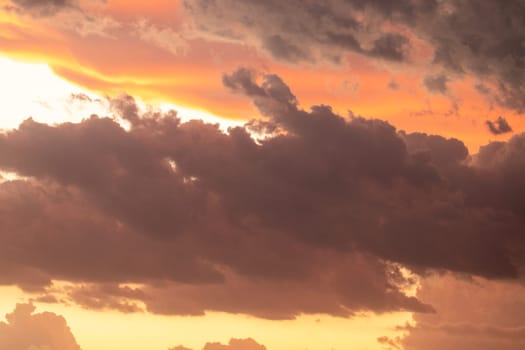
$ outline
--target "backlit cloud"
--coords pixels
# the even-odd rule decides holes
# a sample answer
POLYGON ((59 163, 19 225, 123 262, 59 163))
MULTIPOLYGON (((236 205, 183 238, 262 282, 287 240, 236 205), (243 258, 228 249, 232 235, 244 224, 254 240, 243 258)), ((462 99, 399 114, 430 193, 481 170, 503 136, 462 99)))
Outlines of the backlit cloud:
POLYGON ((30 304, 18 304, 13 312, 6 315, 6 322, 0 322, 0 348, 12 350, 81 350, 63 317, 50 312, 34 313, 35 307, 30 304))
POLYGON ((355 117, 346 121, 327 106, 313 106, 309 112, 299 108, 295 95, 279 76, 242 69, 224 76, 225 86, 238 93, 247 95, 266 118, 265 124, 251 122, 250 129, 275 130, 256 142, 245 127, 233 127, 226 134, 216 126, 199 121, 180 122, 175 112, 140 112, 131 96, 112 101, 114 113, 131 124, 127 131, 113 119, 94 116, 79 123, 65 123, 52 126, 28 120, 0 137, 0 167, 28 178, 0 184, 0 217, 3 227, 1 260, 13 273, 3 276, 3 284, 17 284, 28 290, 44 290, 54 279, 93 284, 70 291, 68 299, 85 307, 99 309, 113 308, 128 312, 142 309, 161 314, 201 315, 208 310, 250 314, 271 319, 292 318, 301 313, 325 313, 347 317, 360 310, 383 312, 402 310, 433 312, 432 306, 404 292, 416 282, 399 268, 405 266, 420 274, 441 269, 492 278, 517 278, 523 266, 523 206, 519 198, 525 188, 522 173, 523 135, 517 135, 508 142, 491 143, 471 157, 461 141, 434 135, 401 133, 386 122, 355 117), (121 284, 137 283, 143 287, 133 293, 121 284))

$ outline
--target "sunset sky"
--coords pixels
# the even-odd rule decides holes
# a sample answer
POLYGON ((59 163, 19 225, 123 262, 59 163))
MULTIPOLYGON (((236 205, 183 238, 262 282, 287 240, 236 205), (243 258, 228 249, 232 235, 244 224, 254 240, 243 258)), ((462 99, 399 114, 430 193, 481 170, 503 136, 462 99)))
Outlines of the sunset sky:
POLYGON ((525 350, 525 0, 0 0, 0 350, 525 350))

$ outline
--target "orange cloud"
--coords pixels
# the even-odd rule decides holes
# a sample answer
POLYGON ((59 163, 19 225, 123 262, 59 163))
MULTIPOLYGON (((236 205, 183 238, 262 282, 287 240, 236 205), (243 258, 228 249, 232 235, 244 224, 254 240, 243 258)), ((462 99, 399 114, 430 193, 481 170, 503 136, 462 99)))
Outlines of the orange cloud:
POLYGON ((13 312, 6 315, 7 322, 0 322, 0 349, 19 350, 81 350, 69 328, 64 318, 53 313, 47 312, 34 314, 35 308, 32 304, 18 304, 13 312))
MULTIPOLYGON (((212 343, 206 343, 202 350, 266 350, 265 346, 258 343, 254 340, 250 338, 244 339, 238 339, 232 338, 227 345, 216 342, 212 343)), ((181 346, 175 347, 169 350, 192 350, 181 346)))
MULTIPOLYGON (((170 102, 184 106, 202 109, 223 117, 245 119, 257 116, 257 112, 244 100, 225 91, 220 82, 221 75, 240 66, 248 66, 265 71, 276 72, 288 81, 302 104, 306 106, 325 102, 344 115, 349 108, 356 114, 388 120, 401 129, 434 133, 463 139, 473 151, 493 137, 486 129, 485 120, 494 120, 499 115, 504 115, 517 132, 525 127, 518 114, 498 105, 498 100, 491 101, 474 90, 475 79, 452 77, 449 83, 450 95, 440 96, 428 92, 423 84, 432 50, 426 42, 399 26, 387 26, 383 29, 401 31, 413 41, 411 59, 409 66, 399 62, 385 62, 358 52, 346 53, 339 64, 325 62, 292 64, 275 60, 256 45, 238 41, 213 39, 197 31, 179 2, 123 2, 114 0, 106 2, 79 2, 83 12, 66 9, 49 18, 36 18, 12 12, 3 14, 4 21, 0 21, 5 33, 0 39, 3 53, 19 58, 49 63, 56 73, 75 83, 102 94, 116 95, 127 92, 151 102, 170 102), (397 85, 395 91, 387 86, 394 78, 397 85)), ((497 137, 506 140, 511 134, 497 137)))

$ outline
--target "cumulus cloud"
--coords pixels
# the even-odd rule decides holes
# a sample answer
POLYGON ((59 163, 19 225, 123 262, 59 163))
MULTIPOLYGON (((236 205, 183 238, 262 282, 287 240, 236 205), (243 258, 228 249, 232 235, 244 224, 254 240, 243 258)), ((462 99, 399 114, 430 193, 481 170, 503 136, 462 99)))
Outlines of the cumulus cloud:
POLYGON ((0 135, 0 168, 26 178, 0 184, 0 261, 8 273, 1 275, 0 282, 39 292, 49 291, 52 279, 81 283, 82 287, 66 292, 67 299, 88 308, 115 308, 127 312, 145 310, 155 313, 197 315, 210 310, 249 314, 272 319, 292 318, 301 313, 325 313, 347 317, 361 310, 384 312, 400 310, 434 312, 431 305, 404 292, 416 282, 402 270, 404 266, 421 275, 441 269, 490 278, 518 278, 525 263, 523 229, 525 181, 523 135, 516 135, 508 142, 491 143, 472 156, 461 141, 434 135, 401 133, 384 121, 356 117, 346 120, 323 104, 304 111, 286 83, 277 75, 241 69, 223 76, 223 82, 232 92, 250 97, 265 119, 223 132, 216 126, 199 121, 181 122, 175 112, 140 112, 131 96, 111 101, 114 114, 130 123, 126 130, 114 119, 94 116, 79 123, 47 125, 28 119, 19 128, 0 135), (248 130, 273 131, 256 141, 248 130), (140 288, 128 289, 127 284, 140 284, 140 288))
POLYGON ((0 348, 4 349, 15 350, 81 350, 65 320, 63 317, 50 312, 34 313, 35 307, 31 304, 18 304, 13 312, 6 315, 6 322, 0 322, 0 348))

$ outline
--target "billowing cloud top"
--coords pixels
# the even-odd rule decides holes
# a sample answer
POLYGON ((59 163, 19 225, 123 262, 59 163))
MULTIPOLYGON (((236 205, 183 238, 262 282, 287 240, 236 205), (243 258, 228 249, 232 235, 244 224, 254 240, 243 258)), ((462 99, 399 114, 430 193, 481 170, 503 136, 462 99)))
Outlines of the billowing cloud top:
POLYGON ((433 312, 432 306, 404 293, 415 281, 401 267, 406 266, 418 274, 442 270, 494 278, 521 278, 525 256, 524 221, 524 135, 516 135, 508 142, 492 142, 471 157, 461 141, 434 135, 398 132, 386 122, 355 117, 346 120, 324 105, 314 106, 308 111, 299 108, 296 97, 280 77, 243 68, 222 77, 226 88, 249 97, 266 118, 223 132, 216 126, 199 121, 181 122, 175 112, 141 112, 129 95, 111 101, 116 115, 131 124, 128 131, 113 119, 94 116, 79 123, 67 123, 51 126, 28 119, 17 128, 0 136, 0 168, 26 178, 0 184, 1 260, 3 284, 16 284, 29 291, 44 291, 53 279, 83 283, 66 292, 70 300, 90 308, 115 308, 126 312, 139 311, 141 304, 154 313, 195 315, 210 310, 244 313, 272 319, 291 318, 302 313, 326 313, 345 317, 363 309, 378 312, 401 310, 433 312), (128 283, 142 284, 139 289, 124 286, 128 283))
POLYGON ((15 350, 41 349, 44 350, 81 350, 63 317, 49 312, 34 314, 35 308, 32 304, 18 304, 13 312, 6 315, 6 322, 0 322, 0 348, 4 349, 15 350))

